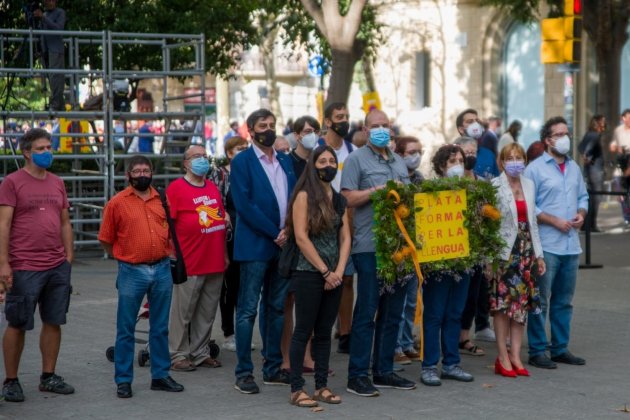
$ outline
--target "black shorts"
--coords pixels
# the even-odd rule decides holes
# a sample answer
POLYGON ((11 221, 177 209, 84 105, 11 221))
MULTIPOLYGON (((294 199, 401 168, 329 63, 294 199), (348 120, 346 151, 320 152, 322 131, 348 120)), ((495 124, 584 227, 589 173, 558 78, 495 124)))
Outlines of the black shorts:
POLYGON ((36 306, 38 306, 42 322, 53 325, 62 325, 66 323, 66 315, 68 311, 72 289, 71 284, 71 264, 65 260, 62 264, 52 269, 41 271, 34 271, 18 270, 13 272, 13 286, 7 293, 5 305, 5 313, 8 324, 13 327, 23 330, 32 330, 34 326, 34 314, 36 306))

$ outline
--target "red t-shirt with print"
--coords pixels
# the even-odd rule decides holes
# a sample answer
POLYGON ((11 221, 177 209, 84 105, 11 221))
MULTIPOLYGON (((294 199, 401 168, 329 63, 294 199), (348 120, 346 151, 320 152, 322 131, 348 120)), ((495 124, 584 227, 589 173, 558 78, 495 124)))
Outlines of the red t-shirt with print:
POLYGON ((212 182, 205 180, 205 186, 194 186, 184 179, 180 178, 169 185, 166 191, 169 203, 171 215, 175 222, 175 229, 182 252, 188 275, 202 275, 223 272, 225 264, 224 262, 226 231, 225 212, 218 189, 212 182))

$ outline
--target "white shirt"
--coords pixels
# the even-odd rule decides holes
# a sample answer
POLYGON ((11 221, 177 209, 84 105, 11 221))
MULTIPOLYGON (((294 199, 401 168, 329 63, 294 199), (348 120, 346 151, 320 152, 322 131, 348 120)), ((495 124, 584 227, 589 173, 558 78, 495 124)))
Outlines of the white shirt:
POLYGON ((285 225, 288 203, 288 184, 287 177, 277 158, 277 153, 274 149, 271 161, 267 156, 260 148, 254 145, 253 148, 266 174, 274 192, 279 207, 280 215, 280 229, 284 229, 285 225))
POLYGON ((335 191, 340 192, 341 179, 344 163, 346 159, 350 153, 346 144, 342 139, 341 147, 338 149, 333 148, 336 154, 338 163, 338 170, 336 175, 334 179, 331 184, 335 191))
MULTIPOLYGON (((613 141, 619 146, 623 148, 625 153, 630 153, 630 128, 625 127, 625 123, 620 125, 614 131, 613 137, 613 141)), ((622 151, 617 151, 620 152, 622 151)))

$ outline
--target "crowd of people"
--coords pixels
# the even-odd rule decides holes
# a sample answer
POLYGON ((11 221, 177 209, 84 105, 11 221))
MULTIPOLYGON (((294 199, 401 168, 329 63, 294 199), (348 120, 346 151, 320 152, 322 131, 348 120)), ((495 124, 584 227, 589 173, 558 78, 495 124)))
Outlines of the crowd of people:
MULTIPOLYGON (((439 148, 430 159, 435 177, 467 177, 478 182, 492 182, 496 190, 504 248, 494 265, 482 261, 463 271, 426 271, 422 284, 413 272, 383 292, 382 281, 377 275, 372 194, 390 182, 421 184, 422 143, 415 137, 395 135, 387 113, 373 109, 349 142, 350 117, 345 103, 332 103, 324 111, 323 127, 310 115, 296 119, 291 128, 295 145, 288 154, 279 150, 275 115, 267 109, 256 110, 246 120, 250 141, 235 133, 225 139, 226 161, 212 169, 206 148, 195 144, 184 150, 184 175, 163 190, 153 187, 153 162, 142 154, 127 160, 126 177, 129 185, 106 204, 98 238, 107 252, 119 263, 116 284, 118 300, 114 362, 118 398, 132 398, 135 321, 145 296, 150 306, 151 389, 172 392, 185 390, 169 374, 223 366, 210 352, 211 334, 217 311, 221 310, 223 349, 236 351, 235 389, 244 394, 259 393, 252 353, 256 317, 262 343, 262 382, 266 385, 287 385, 290 389, 290 403, 300 407, 342 403, 342 397, 328 386, 333 330, 336 323, 337 352, 349 354, 346 391, 363 397, 377 396, 381 388, 413 390, 417 383, 396 373, 400 365, 421 361, 420 381, 427 386, 440 386, 443 380, 472 382, 475 378, 463 368, 461 355, 483 356, 486 351, 474 342, 471 332, 474 318, 477 339, 496 341, 495 373, 510 378, 530 375, 521 359, 522 336, 527 329, 529 366, 554 370, 558 364, 583 365, 586 361, 569 350, 573 298, 581 249, 578 234, 589 210, 589 198, 580 167, 569 155, 571 141, 566 120, 554 116, 541 127, 539 144, 527 152, 517 140, 520 123, 514 122, 503 136, 497 136, 498 118, 485 129, 474 109, 463 110, 455 120, 459 138, 439 148), (418 352, 413 323, 419 288, 422 292, 424 356, 418 352), (173 243, 183 257, 187 276, 182 283, 172 284, 173 243), (307 391, 303 374, 314 373, 314 392, 307 391), (549 321, 551 337, 544 330, 549 321)), ((26 166, 8 175, 0 185, 0 298, 6 290, 5 312, 7 324, 3 342, 5 373, 2 395, 6 401, 23 402, 25 398, 17 375, 26 331, 33 329, 35 306, 40 308, 42 368, 39 390, 68 395, 75 389, 54 371, 72 289, 70 280, 73 244, 66 191, 62 180, 48 170, 53 162, 51 133, 34 127, 19 139, 26 166)), ((619 133, 614 147, 626 148, 630 127, 619 133)), ((581 153, 596 161, 590 137, 581 153)), ((599 131, 603 123, 595 117, 592 131, 599 131)))

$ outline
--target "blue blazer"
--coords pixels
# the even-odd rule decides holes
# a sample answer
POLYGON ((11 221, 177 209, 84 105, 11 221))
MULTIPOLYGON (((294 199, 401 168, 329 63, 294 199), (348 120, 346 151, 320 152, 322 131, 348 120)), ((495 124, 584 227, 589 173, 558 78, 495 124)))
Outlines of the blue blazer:
MULTIPOLYGON (((237 213, 234 248, 234 260, 239 261, 267 261, 277 256, 280 249, 274 242, 280 232, 280 210, 273 190, 265 171, 262 166, 252 147, 238 154, 231 163, 230 180, 230 189, 237 213)), ((286 154, 278 153, 277 158, 287 177, 287 203, 296 184, 296 179, 290 159, 286 154)))

